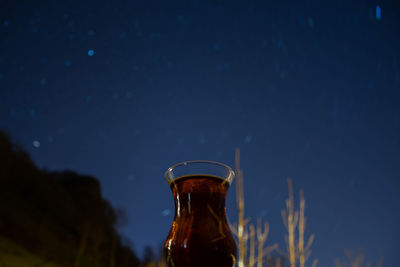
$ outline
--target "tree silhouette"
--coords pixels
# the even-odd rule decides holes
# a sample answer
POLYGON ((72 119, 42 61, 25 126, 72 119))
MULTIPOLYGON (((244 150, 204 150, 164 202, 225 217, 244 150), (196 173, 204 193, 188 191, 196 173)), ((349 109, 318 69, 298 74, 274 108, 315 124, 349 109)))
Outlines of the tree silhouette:
POLYGON ((0 131, 0 235, 12 240, 21 246, 44 259, 67 266, 121 267, 126 266, 139 266, 139 260, 130 248, 121 244, 121 239, 116 228, 119 221, 117 213, 108 201, 102 197, 100 183, 96 178, 85 175, 81 175, 71 171, 57 172, 50 172, 37 168, 27 153, 19 146, 13 143, 9 137, 4 132, 0 131))

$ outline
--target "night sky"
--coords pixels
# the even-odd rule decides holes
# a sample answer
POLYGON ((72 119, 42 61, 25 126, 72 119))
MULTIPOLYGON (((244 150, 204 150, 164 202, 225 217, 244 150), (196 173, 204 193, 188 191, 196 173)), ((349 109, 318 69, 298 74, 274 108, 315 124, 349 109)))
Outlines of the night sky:
MULTIPOLYGON (((400 5, 394 1, 236 1, 70 1, 0 1, 0 128, 10 134, 14 140, 27 150, 39 167, 51 170, 72 170, 97 177, 101 183, 104 196, 116 207, 126 210, 127 222, 120 228, 123 235, 131 241, 136 252, 140 255, 145 245, 156 247, 165 240, 172 222, 174 209, 172 195, 163 174, 170 165, 184 160, 203 159, 220 161, 234 167, 234 147, 240 147, 245 181, 246 215, 255 219, 259 216, 270 222, 269 243, 279 242, 283 250, 285 232, 280 213, 287 195, 287 177, 293 177, 295 190, 304 189, 306 200, 307 234, 315 233, 312 258, 318 258, 321 266, 333 266, 334 258, 343 258, 345 249, 362 252, 367 260, 374 264, 384 257, 384 266, 396 266, 400 235, 400 152, 400 5)), ((230 221, 236 221, 235 191, 233 186, 226 201, 230 221)))

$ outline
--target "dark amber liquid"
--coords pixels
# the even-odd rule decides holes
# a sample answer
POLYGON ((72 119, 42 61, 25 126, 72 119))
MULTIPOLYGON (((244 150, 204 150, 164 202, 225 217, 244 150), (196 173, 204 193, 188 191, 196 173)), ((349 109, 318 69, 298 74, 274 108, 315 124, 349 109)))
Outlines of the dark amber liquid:
POLYGON ((165 243, 164 252, 165 257, 168 267, 230 267, 235 266, 236 260, 236 246, 228 225, 225 212, 225 201, 227 190, 229 185, 224 179, 213 176, 197 175, 192 175, 175 179, 170 185, 175 201, 175 216, 172 227, 165 243))

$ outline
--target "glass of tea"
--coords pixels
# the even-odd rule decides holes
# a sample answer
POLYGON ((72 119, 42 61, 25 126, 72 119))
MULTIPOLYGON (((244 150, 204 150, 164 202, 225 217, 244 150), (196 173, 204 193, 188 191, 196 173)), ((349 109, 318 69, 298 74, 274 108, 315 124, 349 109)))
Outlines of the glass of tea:
POLYGON ((168 267, 229 267, 236 266, 236 244, 230 231, 226 216, 226 211, 225 202, 227 191, 234 178, 234 171, 228 166, 219 162, 207 161, 187 161, 172 166, 166 171, 165 176, 171 188, 175 204, 175 214, 171 229, 164 245, 164 256, 168 267))

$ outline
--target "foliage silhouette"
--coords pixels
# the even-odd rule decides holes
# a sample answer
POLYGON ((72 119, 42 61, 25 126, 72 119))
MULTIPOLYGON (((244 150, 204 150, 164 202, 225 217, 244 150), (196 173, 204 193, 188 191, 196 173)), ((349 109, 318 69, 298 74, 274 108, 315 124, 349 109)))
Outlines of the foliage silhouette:
POLYGON ((130 248, 122 245, 121 238, 116 229, 119 219, 117 213, 108 201, 102 197, 100 184, 96 178, 85 175, 80 175, 72 171, 56 172, 50 172, 37 168, 27 153, 19 146, 13 143, 9 137, 4 132, 0 131, 0 235, 12 241, 44 259, 65 266, 96 266, 100 267, 139 266, 139 260, 130 248))

